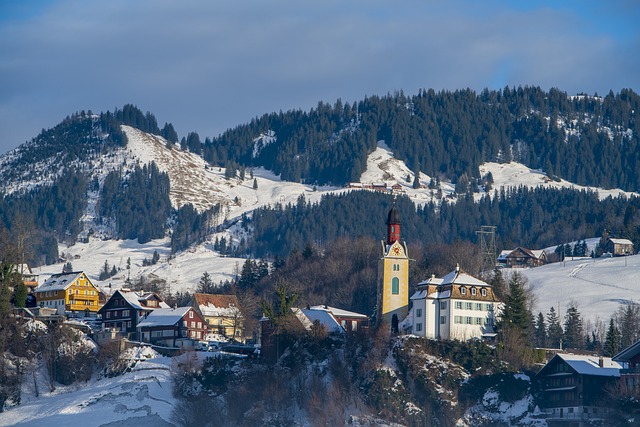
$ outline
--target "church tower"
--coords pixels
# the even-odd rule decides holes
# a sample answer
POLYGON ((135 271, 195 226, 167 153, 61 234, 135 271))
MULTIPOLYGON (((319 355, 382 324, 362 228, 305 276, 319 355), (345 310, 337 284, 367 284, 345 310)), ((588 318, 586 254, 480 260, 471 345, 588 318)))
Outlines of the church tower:
POLYGON ((388 323, 396 332, 398 323, 405 319, 408 313, 409 295, 409 261, 406 244, 400 241, 400 218, 394 200, 394 204, 389 212, 387 220, 387 236, 386 241, 381 241, 382 257, 379 262, 378 275, 378 308, 377 312, 378 322, 388 323))

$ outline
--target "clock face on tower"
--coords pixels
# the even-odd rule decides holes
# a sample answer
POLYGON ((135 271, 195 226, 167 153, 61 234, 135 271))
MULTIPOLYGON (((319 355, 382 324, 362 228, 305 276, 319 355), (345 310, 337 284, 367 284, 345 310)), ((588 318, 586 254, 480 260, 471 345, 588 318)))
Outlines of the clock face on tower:
POLYGON ((396 246, 391 250, 392 254, 397 256, 401 254, 401 248, 397 246, 396 246))

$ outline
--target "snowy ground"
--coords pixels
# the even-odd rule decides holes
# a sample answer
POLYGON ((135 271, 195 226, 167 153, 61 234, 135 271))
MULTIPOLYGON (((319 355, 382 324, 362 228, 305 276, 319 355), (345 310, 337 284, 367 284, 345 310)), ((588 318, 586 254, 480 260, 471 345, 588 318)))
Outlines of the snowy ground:
MULTIPOLYGON (((626 257, 604 258, 568 258, 563 262, 554 263, 531 269, 517 269, 527 278, 536 299, 534 315, 541 311, 545 315, 552 306, 558 311, 561 317, 565 315, 568 304, 575 303, 579 311, 584 319, 594 321, 601 320, 608 323, 609 318, 621 305, 631 302, 640 303, 640 254, 626 257)), ((504 269, 506 274, 514 270, 504 269)))
POLYGON ((139 359, 132 371, 115 378, 92 379, 89 383, 57 388, 52 392, 47 392, 47 386, 40 384, 40 394, 37 398, 33 392, 31 383, 27 380, 23 386, 23 404, 0 414, 0 426, 48 427, 53 426, 114 426, 135 427, 143 425, 164 426, 172 425, 168 421, 175 402, 173 396, 170 370, 173 362, 170 358, 160 357, 150 349, 136 352, 130 351, 128 356, 139 359))

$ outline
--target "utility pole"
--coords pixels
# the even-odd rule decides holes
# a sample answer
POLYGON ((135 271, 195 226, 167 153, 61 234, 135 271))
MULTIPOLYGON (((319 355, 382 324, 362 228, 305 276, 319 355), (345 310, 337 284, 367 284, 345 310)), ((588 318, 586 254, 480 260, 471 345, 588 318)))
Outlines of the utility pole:
POLYGON ((480 230, 475 232, 478 236, 479 240, 482 259, 482 270, 489 272, 495 269, 496 261, 496 254, 495 235, 497 227, 495 226, 481 226, 480 230))

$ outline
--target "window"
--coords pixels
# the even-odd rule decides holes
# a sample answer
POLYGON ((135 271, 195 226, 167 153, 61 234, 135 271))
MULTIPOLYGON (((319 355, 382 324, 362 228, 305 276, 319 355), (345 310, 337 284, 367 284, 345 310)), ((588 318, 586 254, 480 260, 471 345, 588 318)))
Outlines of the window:
POLYGON ((187 321, 183 321, 183 327, 187 327, 187 321))
POLYGON ((400 265, 398 264, 393 264, 393 271, 399 271, 400 269, 400 265))
POLYGON ((484 288, 481 289, 481 294, 482 296, 486 296, 487 294, 486 289, 484 288))
POLYGON ((447 308, 447 302, 445 301, 441 301, 440 304, 440 309, 442 310, 446 310, 447 308))
POLYGON ((193 311, 189 311, 189 318, 193 318, 193 311))
POLYGON ((466 289, 465 287, 461 287, 460 289, 460 293, 463 295, 466 295, 466 289))
POLYGON ((467 318, 466 316, 465 323, 468 324, 472 324, 472 317, 468 316, 467 318))
POLYGON ((421 316, 422 318, 422 310, 421 308, 417 308, 416 311, 416 317, 420 318, 421 316))
POLYGON ((462 322, 462 317, 460 316, 454 316, 454 323, 457 324, 461 324, 462 322))
POLYGON ((492 311, 492 304, 485 304, 485 310, 488 311, 492 311))
POLYGON ((111 312, 109 311, 106 312, 106 317, 107 319, 111 318, 111 312))
POLYGON ((422 323, 417 323, 416 322, 415 327, 416 332, 421 332, 422 330, 422 323))
POLYGON ((201 322, 199 320, 197 323, 197 328, 201 328, 202 326, 201 322))
POLYGON ((440 319, 440 324, 446 324, 446 316, 441 316, 440 319))
POLYGON ((394 295, 398 295, 399 293, 399 279, 396 277, 395 276, 392 280, 392 294, 394 295))
POLYGON ((462 309, 462 302, 458 301, 456 301, 455 304, 455 308, 458 309, 462 309))
POLYGON ((475 320, 475 324, 478 325, 482 325, 483 321, 483 319, 479 317, 476 317, 475 320))
POLYGON ((475 296, 477 292, 476 289, 477 288, 471 288, 471 295, 475 296))
POLYGON ((191 321, 191 328, 195 328, 196 327, 196 323, 195 321, 191 321))
POLYGON ((124 318, 125 317, 129 317, 130 313, 130 311, 128 310, 123 310, 122 314, 124 318))
POLYGON ((465 302, 465 308, 466 310, 470 310, 474 309, 471 307, 473 307, 471 302, 467 302, 466 304, 465 302))
POLYGON ((131 328, 132 327, 132 323, 133 322, 129 321, 127 323, 127 328, 131 328))
POLYGON ((480 303, 476 303, 475 305, 475 309, 479 311, 481 311, 483 306, 484 305, 480 303))

